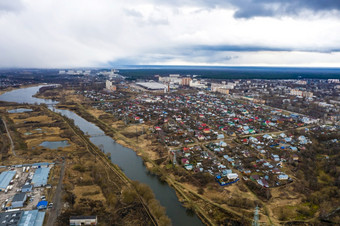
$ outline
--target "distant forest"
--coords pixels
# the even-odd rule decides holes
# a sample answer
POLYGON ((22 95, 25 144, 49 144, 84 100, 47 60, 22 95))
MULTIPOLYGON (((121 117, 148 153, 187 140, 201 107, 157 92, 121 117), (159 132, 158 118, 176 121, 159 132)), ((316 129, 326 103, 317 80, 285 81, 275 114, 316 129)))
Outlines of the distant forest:
MULTIPOLYGON (((127 80, 150 79, 154 80, 155 79, 154 75, 167 76, 170 74, 179 74, 183 76, 188 75, 197 75, 197 78, 222 79, 340 79, 340 68, 302 68, 256 67, 228 67, 194 66, 151 66, 114 66, 106 68, 87 68, 87 70, 91 70, 93 74, 103 71, 108 71, 112 68, 119 69, 119 74, 125 76, 127 80)), ((0 78, 9 78, 21 81, 51 82, 70 81, 81 77, 84 75, 75 75, 59 74, 59 69, 20 69, 14 68, 12 69, 0 69, 0 78)), ((72 70, 82 70, 82 68, 73 68, 72 70)))
POLYGON ((119 73, 122 75, 127 77, 132 80, 139 79, 154 79, 154 75, 165 76, 171 74, 179 74, 183 76, 188 75, 198 75, 198 78, 223 79, 330 79, 340 79, 340 68, 281 68, 259 67, 174 67, 162 67, 150 66, 145 68, 125 69, 121 69, 119 73))

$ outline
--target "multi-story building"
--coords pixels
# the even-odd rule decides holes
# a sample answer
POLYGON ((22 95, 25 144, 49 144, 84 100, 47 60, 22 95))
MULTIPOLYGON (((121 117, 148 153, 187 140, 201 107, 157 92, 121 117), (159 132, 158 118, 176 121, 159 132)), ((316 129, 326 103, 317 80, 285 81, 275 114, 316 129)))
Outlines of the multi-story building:
POLYGON ((182 78, 182 82, 181 85, 184 86, 189 86, 190 85, 190 81, 193 80, 189 77, 186 77, 182 78))
POLYGON ((113 84, 110 80, 106 80, 106 90, 109 91, 116 91, 116 86, 114 85, 113 84))
POLYGON ((290 95, 305 97, 311 98, 312 96, 313 98, 313 94, 312 92, 304 91, 296 89, 292 89, 291 91, 290 89, 290 95))

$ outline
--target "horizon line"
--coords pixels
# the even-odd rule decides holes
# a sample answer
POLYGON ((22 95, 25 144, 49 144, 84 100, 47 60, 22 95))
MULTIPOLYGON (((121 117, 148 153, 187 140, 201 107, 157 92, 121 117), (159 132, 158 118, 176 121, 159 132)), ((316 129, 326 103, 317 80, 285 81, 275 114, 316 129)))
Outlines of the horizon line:
POLYGON ((178 67, 189 68, 269 68, 292 69, 339 69, 340 71, 340 66, 338 67, 315 66, 270 66, 266 65, 262 66, 243 65, 235 66, 213 65, 163 65, 159 64, 149 65, 141 65, 135 64, 137 65, 130 64, 132 65, 100 66, 90 66, 60 67, 0 67, 0 70, 47 70, 78 69, 114 69, 123 70, 136 68, 143 69, 142 67, 150 68, 150 69, 155 67, 170 68, 178 67), (128 67, 132 67, 133 68, 128 68, 128 67))

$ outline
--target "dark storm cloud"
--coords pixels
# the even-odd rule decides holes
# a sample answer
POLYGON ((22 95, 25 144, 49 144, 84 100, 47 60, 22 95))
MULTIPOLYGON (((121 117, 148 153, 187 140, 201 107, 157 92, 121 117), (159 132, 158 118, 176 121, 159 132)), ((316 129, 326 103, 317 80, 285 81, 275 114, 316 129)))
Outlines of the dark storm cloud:
POLYGON ((196 5, 203 6, 209 8, 234 8, 235 12, 234 17, 239 18, 266 17, 278 17, 288 15, 293 16, 297 16, 304 11, 308 10, 309 11, 316 14, 333 12, 335 11, 340 12, 340 0, 183 0, 167 1, 163 0, 163 3, 176 5, 196 5))
POLYGON ((237 18, 249 18, 258 16, 271 17, 275 16, 292 15, 297 15, 306 10, 311 11, 315 13, 322 13, 334 11, 340 11, 340 0, 231 0, 230 3, 237 8, 234 16, 237 18))

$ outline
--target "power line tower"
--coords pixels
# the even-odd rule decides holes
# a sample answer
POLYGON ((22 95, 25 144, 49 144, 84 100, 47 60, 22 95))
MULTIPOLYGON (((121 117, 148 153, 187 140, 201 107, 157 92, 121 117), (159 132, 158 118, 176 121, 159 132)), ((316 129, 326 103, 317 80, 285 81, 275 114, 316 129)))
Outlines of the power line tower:
POLYGON ((252 226, 260 226, 259 221, 258 223, 259 219, 259 208, 260 207, 256 206, 254 214, 254 217, 252 222, 252 226))

